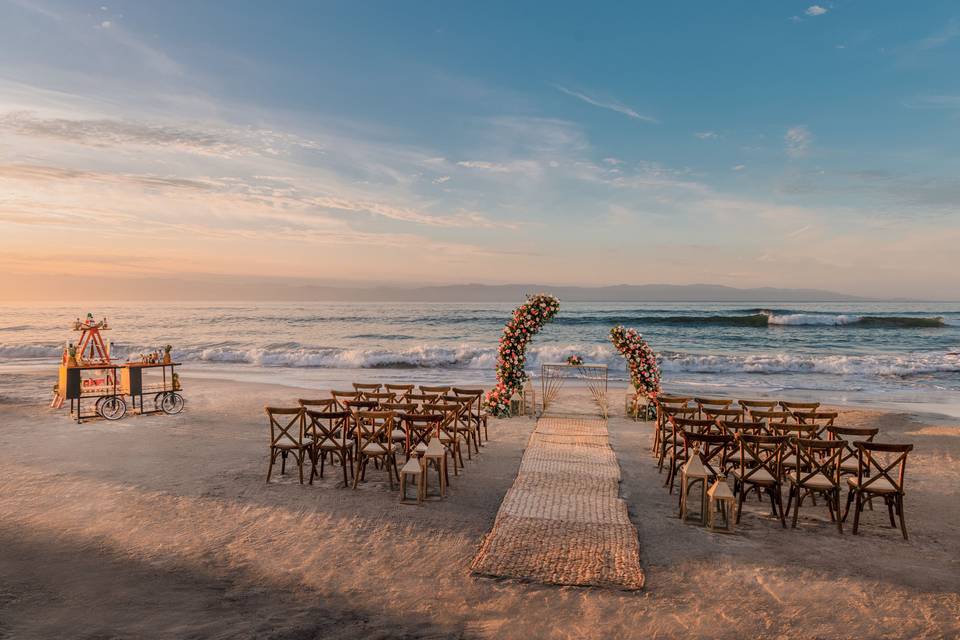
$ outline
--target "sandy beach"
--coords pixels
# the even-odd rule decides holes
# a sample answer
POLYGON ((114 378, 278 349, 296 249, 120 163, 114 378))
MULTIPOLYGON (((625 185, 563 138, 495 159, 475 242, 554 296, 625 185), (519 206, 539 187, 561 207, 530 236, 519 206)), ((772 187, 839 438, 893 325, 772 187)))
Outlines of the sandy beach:
MULTIPOLYGON (((669 495, 650 455, 651 424, 630 421, 623 415, 622 392, 613 392, 609 436, 622 471, 621 493, 638 532, 646 588, 638 592, 538 585, 470 576, 468 567, 513 480, 535 421, 524 418, 490 421, 490 441, 454 481, 447 499, 418 506, 401 505, 376 470, 357 491, 341 488, 337 468, 313 486, 299 486, 294 473, 265 485, 268 437, 263 404, 284 405, 318 390, 187 378, 187 408, 181 415, 130 417, 118 422, 71 423, 66 411, 53 411, 38 398, 25 403, 3 396, 0 439, 0 638, 442 638, 781 637, 940 638, 960 635, 960 507, 956 499, 960 470, 960 422, 933 416, 844 409, 843 424, 880 426, 882 441, 915 443, 907 471, 906 515, 910 541, 888 526, 885 509, 865 513, 860 536, 838 535, 823 507, 804 506, 797 530, 784 530, 767 515, 767 504, 749 500, 736 535, 713 534, 677 519, 676 495, 669 495)), ((586 392, 578 389, 568 401, 587 407, 586 392)), ((42 380, 24 375, 23 383, 41 388, 42 380)))

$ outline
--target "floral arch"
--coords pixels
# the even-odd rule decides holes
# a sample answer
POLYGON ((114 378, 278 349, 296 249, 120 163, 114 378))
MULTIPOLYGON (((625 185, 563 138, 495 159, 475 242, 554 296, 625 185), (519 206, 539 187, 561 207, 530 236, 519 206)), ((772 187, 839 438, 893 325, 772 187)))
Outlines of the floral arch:
POLYGON ((527 378, 525 370, 526 350, 529 343, 545 324, 551 320, 559 310, 559 300, 553 295, 543 293, 528 296, 526 302, 515 309, 512 317, 505 326, 499 342, 498 357, 496 368, 496 385, 487 393, 486 402, 489 411, 500 418, 509 414, 510 397, 515 393, 521 391, 527 378))

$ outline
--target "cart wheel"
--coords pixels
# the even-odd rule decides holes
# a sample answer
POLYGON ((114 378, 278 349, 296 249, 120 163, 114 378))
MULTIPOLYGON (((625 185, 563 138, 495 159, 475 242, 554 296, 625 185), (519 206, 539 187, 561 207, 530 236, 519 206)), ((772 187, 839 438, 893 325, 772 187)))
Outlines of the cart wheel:
POLYGON ((166 395, 165 392, 159 392, 154 397, 154 408, 157 412, 163 410, 162 405, 163 400, 166 395))
POLYGON ((180 394, 174 392, 166 393, 161 401, 161 409, 166 413, 172 415, 180 413, 184 406, 184 400, 180 394))
POLYGON ((112 421, 121 419, 125 415, 127 407, 126 402, 119 396, 106 396, 97 401, 97 412, 105 419, 112 421))

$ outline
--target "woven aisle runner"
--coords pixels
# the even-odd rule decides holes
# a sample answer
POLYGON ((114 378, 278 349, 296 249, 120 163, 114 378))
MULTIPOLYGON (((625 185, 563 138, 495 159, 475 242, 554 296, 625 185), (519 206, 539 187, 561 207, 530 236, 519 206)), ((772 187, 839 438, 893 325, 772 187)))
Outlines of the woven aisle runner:
POLYGON ((557 585, 598 586, 634 590, 643 588, 644 577, 639 562, 639 544, 636 530, 629 520, 625 502, 619 496, 620 468, 609 444, 606 420, 545 417, 539 420, 522 459, 517 478, 504 497, 492 529, 483 542, 471 566, 473 574, 522 579, 557 585))

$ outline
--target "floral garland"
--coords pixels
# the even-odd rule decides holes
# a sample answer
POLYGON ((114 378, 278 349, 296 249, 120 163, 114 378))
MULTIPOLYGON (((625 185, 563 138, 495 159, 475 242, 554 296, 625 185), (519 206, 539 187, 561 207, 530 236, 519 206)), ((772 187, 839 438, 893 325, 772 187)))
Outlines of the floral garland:
POLYGON ((611 341, 615 347, 625 358, 630 372, 632 385, 636 391, 636 395, 633 401, 635 410, 641 394, 660 391, 661 375, 656 355, 643 338, 641 334, 634 329, 627 329, 622 326, 618 326, 611 329, 610 334, 611 341))
POLYGON ((496 368, 497 383, 495 387, 489 391, 486 397, 487 408, 494 415, 500 417, 508 416, 510 412, 510 398, 516 392, 520 392, 527 377, 525 370, 526 349, 528 344, 541 328, 555 316, 559 309, 559 300, 551 295, 542 293, 528 296, 527 301, 516 309, 511 320, 507 322, 499 342, 498 357, 496 368))
POLYGON ((567 364, 574 366, 579 366, 583 364, 582 358, 578 355, 572 355, 567 358, 567 364))

